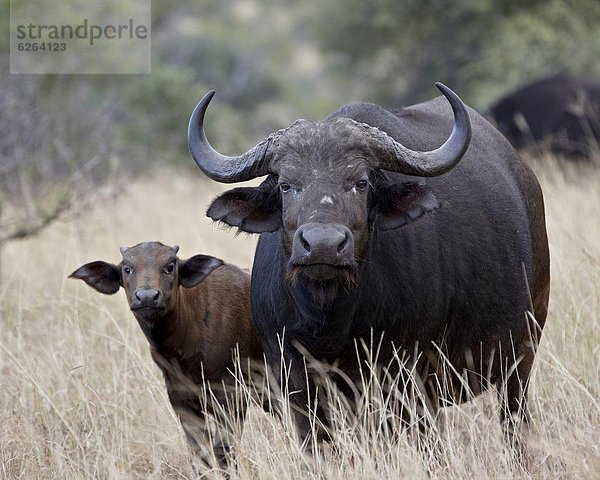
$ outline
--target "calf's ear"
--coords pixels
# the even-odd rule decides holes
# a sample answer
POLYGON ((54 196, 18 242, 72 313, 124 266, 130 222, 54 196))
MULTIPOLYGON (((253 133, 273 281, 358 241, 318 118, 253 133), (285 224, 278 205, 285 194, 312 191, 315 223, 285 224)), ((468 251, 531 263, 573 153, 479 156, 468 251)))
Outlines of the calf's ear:
POLYGON ((207 211, 207 216, 215 220, 237 228, 241 231, 252 233, 274 232, 281 227, 281 201, 277 184, 277 176, 270 175, 257 187, 241 187, 230 190, 217 197, 211 204, 207 211))
POLYGON ((439 208, 441 205, 429 187, 429 186, 423 183, 411 182, 403 182, 401 183, 394 183, 381 189, 377 195, 376 204, 374 211, 375 215, 375 226, 381 230, 389 230, 397 228, 416 220, 425 214, 439 208))
POLYGON ((118 266, 101 261, 95 261, 82 266, 69 275, 69 278, 79 279, 82 280, 98 292, 109 295, 117 292, 122 284, 120 270, 118 266))
POLYGON ((196 255, 186 260, 179 262, 178 277, 179 275, 179 283, 185 288, 190 288, 196 286, 210 274, 214 270, 223 264, 223 261, 214 257, 206 255, 196 255))

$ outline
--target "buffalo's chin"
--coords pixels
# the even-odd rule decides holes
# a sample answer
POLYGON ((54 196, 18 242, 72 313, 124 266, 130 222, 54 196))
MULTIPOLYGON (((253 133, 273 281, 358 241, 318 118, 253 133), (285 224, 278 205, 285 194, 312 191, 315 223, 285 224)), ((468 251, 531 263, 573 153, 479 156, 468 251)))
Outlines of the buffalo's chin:
POLYGON ((341 267, 334 266, 326 264, 313 264, 309 265, 305 265, 297 267, 301 274, 312 279, 321 281, 326 280, 332 280, 339 276, 343 275, 345 269, 341 267))
POLYGON ((293 265, 292 268, 291 277, 295 279, 305 278, 306 279, 319 282, 326 282, 338 280, 342 283, 347 284, 353 283, 354 276, 353 269, 346 265, 342 266, 320 263, 315 263, 313 264, 301 264, 293 265))
POLYGON ((137 308, 130 308, 131 311, 138 317, 148 322, 153 322, 159 319, 165 315, 165 307, 139 307, 137 308))
POLYGON ((350 293, 356 286, 356 268, 352 268, 348 266, 336 266, 328 264, 320 264, 308 264, 292 265, 287 271, 287 279, 294 288, 298 288, 313 301, 322 308, 327 308, 343 295, 350 293))

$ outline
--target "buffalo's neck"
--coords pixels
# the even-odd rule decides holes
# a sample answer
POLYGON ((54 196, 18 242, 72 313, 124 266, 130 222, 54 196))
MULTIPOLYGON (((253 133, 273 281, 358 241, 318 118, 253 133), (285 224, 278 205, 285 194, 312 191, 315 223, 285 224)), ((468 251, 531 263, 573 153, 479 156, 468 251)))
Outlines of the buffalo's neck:
POLYGON ((355 289, 335 280, 324 282, 314 283, 301 278, 289 285, 289 293, 295 312, 298 317, 297 327, 293 333, 296 339, 311 345, 312 352, 317 355, 321 352, 335 353, 343 348, 352 335, 352 320, 358 305, 357 293, 355 289))
POLYGON ((190 323, 184 311, 178 306, 157 319, 150 326, 140 318, 138 321, 153 351, 154 351, 166 359, 179 358, 183 356, 185 346, 188 341, 189 325, 190 323))

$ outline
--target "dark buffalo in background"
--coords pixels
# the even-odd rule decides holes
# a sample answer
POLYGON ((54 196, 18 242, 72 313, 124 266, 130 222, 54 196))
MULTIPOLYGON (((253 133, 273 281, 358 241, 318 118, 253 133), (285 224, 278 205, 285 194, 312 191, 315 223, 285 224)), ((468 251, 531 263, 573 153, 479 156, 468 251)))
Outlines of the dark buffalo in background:
MULTIPOLYGON (((378 350, 377 365, 392 378, 414 367, 418 386, 428 399, 423 406, 435 412, 447 400, 462 401, 494 384, 498 388, 502 423, 512 428, 511 418, 527 419, 526 391, 539 333, 545 322, 549 291, 549 258, 542 193, 535 176, 504 137, 487 120, 465 105, 451 90, 440 84, 444 97, 391 112, 375 104, 357 103, 343 107, 321 122, 298 120, 287 129, 276 132, 247 152, 237 157, 227 157, 212 149, 204 133, 204 115, 214 91, 203 97, 189 120, 188 141, 193 158, 206 175, 219 182, 232 183, 267 175, 261 186, 235 188, 216 198, 206 212, 212 219, 251 233, 260 233, 252 273, 251 298, 253 315, 269 367, 279 376, 282 356, 290 375, 283 379, 294 408, 304 412, 314 410, 314 385, 305 378, 305 355, 335 366, 344 374, 338 384, 342 392, 360 388, 360 368, 372 352, 362 350, 361 343, 378 350), (537 326, 527 321, 526 311, 535 312, 537 326)), ((311 427, 306 414, 295 415, 301 435, 307 435, 311 427)), ((402 381, 386 385, 392 394, 403 388, 402 381)), ((408 415, 400 405, 397 419, 408 415)))
POLYGON ((488 116, 516 148, 537 147, 550 150, 555 153, 582 159, 591 157, 599 152, 600 130, 600 81, 588 80, 564 73, 560 73, 526 83, 502 97, 489 108, 488 116))

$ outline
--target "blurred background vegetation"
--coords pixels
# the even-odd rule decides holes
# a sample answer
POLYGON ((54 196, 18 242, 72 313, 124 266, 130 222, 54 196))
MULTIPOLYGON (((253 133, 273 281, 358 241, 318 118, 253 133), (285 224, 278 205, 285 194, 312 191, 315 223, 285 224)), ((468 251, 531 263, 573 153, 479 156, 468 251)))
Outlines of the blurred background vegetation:
MULTIPOLYGON (((225 153, 236 154, 299 117, 318 119, 351 100, 369 100, 391 107, 415 103, 437 95, 433 82, 442 81, 457 91, 468 104, 483 111, 496 98, 522 82, 556 71, 567 71, 589 78, 600 77, 600 3, 596 0, 463 0, 457 3, 438 0, 329 0, 325 2, 297 2, 290 0, 186 0, 175 3, 164 0, 152 0, 152 75, 9 75, 8 21, 1 24, 0 128, 0 241, 34 232, 73 204, 84 204, 92 192, 99 192, 109 184, 113 194, 132 177, 169 165, 193 168, 186 146, 187 119, 197 101, 209 88, 218 91, 207 127, 210 141, 225 153)), ((8 19, 8 0, 0 1, 0 16, 8 19)))

